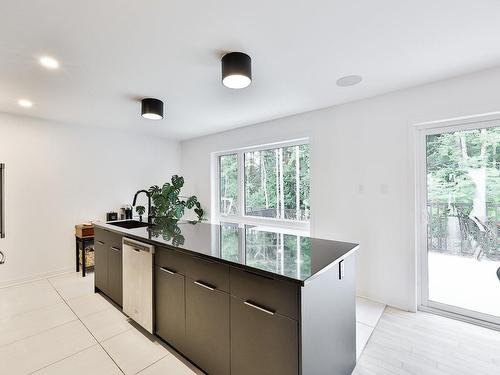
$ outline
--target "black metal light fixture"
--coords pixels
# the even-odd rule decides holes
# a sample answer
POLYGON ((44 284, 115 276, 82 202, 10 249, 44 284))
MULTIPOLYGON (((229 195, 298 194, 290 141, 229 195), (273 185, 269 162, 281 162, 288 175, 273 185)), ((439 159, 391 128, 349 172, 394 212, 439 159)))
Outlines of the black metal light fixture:
POLYGON ((222 58, 222 82, 224 86, 234 89, 241 89, 247 87, 252 82, 251 65, 251 58, 247 54, 240 52, 232 52, 225 54, 222 58))
POLYGON ((163 109, 164 105, 162 101, 158 99, 152 98, 146 98, 141 100, 141 113, 142 117, 149 119, 158 120, 163 118, 163 109))

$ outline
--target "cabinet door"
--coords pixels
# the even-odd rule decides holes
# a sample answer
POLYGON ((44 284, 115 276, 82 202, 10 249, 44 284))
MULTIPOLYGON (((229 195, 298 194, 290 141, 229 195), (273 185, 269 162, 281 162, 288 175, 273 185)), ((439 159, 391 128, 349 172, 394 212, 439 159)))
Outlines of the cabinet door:
POLYGON ((95 286, 103 292, 103 293, 108 294, 108 248, 100 238, 96 236, 95 243, 95 257, 94 278, 95 286))
POLYGON ((239 375, 297 375, 299 359, 298 332, 298 322, 289 318, 264 309, 259 306, 232 296, 231 301, 231 373, 239 375))
POLYGON ((200 367, 204 371, 211 375, 225 375, 230 373, 230 339, 229 328, 230 324, 229 319, 229 294, 202 284, 196 281, 186 278, 186 351, 187 357, 200 367))
POLYGON ((122 307, 123 300, 122 269, 122 249, 115 246, 111 246, 108 250, 108 291, 107 295, 115 302, 122 307))
POLYGON ((163 267, 156 267, 155 278, 155 291, 156 297, 155 302, 156 308, 155 312, 156 322, 156 333, 176 349, 182 352, 184 347, 185 337, 185 276, 163 267))

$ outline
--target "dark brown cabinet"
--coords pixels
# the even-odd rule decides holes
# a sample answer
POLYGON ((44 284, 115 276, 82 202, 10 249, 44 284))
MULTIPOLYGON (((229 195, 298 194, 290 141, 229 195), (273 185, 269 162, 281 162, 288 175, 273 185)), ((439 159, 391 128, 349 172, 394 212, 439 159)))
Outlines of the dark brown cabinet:
POLYGON ((123 302, 123 297, 122 272, 123 268, 122 263, 122 251, 121 247, 113 246, 108 247, 108 296, 119 305, 122 306, 123 302))
POLYGON ((186 353, 188 357, 202 369, 212 375, 226 375, 230 373, 230 296, 226 292, 219 290, 201 282, 186 278, 186 353))
POLYGON ((209 285, 217 289, 225 292, 229 292, 230 277, 229 272, 229 266, 217 262, 205 260, 198 257, 190 256, 192 257, 187 257, 186 268, 186 276, 192 279, 209 285))
POLYGON ((297 375, 299 366, 298 360, 299 356, 298 335, 298 321, 275 313, 252 302, 248 302, 232 296, 231 301, 231 373, 241 375, 297 375))
POLYGON ((166 267, 156 266, 155 273, 156 296, 155 300, 156 306, 156 334, 158 335, 179 351, 183 351, 185 347, 185 287, 185 276, 166 267))
POLYGON ((175 250, 159 247, 155 255, 156 289, 155 295, 156 333, 188 358, 205 372, 211 375, 303 375, 320 373, 347 374, 352 370, 354 358, 353 353, 355 330, 354 311, 354 258, 346 260, 347 275, 340 280, 337 268, 325 272, 313 282, 301 287, 294 283, 224 264, 205 260, 175 250), (349 301, 345 305, 338 301, 349 301))
POLYGON ((123 298, 122 275, 122 236, 97 228, 95 230, 95 268, 94 273, 95 283, 95 287, 119 305, 122 306, 123 298))
POLYGON ((97 288, 107 295, 108 292, 108 250, 103 240, 97 239, 97 232, 96 237, 94 245, 95 253, 94 281, 97 288))
POLYGON ((241 299, 250 301, 282 315, 298 320, 299 314, 299 289, 296 284, 259 275, 233 267, 230 268, 231 294, 241 299))
MULTIPOLYGON (((125 231, 116 233, 119 229, 97 225, 95 232, 95 287, 120 305, 122 304, 122 237, 130 235, 154 246, 154 286, 153 290, 154 332, 208 375, 280 375, 351 374, 356 363, 355 278, 355 257, 344 252, 347 247, 354 252, 358 245, 316 239, 315 250, 321 253, 336 252, 344 254, 342 259, 329 255, 331 261, 327 264, 316 256, 311 258, 315 272, 306 281, 224 259, 219 259, 214 252, 190 251, 187 245, 177 247, 159 239, 125 231)), ((205 224, 197 224, 202 228, 193 235, 202 235, 201 230, 205 224)), ((193 243, 187 240, 186 244, 200 244, 198 237, 193 243)), ((188 225, 186 233, 193 228, 188 225)))

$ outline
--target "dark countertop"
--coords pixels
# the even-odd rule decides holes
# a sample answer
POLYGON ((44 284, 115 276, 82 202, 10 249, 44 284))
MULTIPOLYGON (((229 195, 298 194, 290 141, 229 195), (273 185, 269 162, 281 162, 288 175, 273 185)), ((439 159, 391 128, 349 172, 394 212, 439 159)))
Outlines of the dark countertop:
POLYGON ((294 234, 283 233, 279 228, 273 229, 250 225, 240 226, 226 223, 219 225, 204 223, 179 222, 175 223, 164 219, 157 219, 154 226, 150 228, 146 227, 131 229, 126 229, 107 223, 93 223, 96 227, 111 231, 133 239, 183 251, 191 254, 214 259, 236 266, 295 282, 303 285, 318 275, 352 254, 359 248, 359 244, 313 238, 294 234))

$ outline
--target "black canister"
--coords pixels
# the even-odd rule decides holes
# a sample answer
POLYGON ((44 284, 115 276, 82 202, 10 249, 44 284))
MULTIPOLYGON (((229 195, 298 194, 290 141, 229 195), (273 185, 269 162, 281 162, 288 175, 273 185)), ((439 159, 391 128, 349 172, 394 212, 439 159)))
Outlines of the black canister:
POLYGON ((106 215, 106 221, 117 221, 118 219, 118 213, 114 212, 108 212, 106 215))

